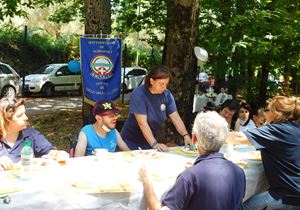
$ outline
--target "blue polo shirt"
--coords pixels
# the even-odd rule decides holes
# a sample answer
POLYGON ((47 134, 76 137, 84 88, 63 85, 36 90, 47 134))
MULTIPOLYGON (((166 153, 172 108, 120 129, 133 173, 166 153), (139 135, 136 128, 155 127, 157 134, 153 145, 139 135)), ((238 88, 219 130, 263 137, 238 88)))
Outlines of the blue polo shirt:
POLYGON ((51 149, 52 150, 55 149, 42 134, 33 128, 31 127, 27 127, 19 133, 19 135, 15 143, 12 148, 4 141, 1 140, 0 147, 0 157, 5 156, 9 158, 14 162, 18 162, 20 159, 21 153, 24 143, 26 139, 30 140, 34 153, 34 157, 40 157, 49 153, 51 149))
POLYGON ((198 157, 193 167, 187 169, 179 175, 173 187, 165 195, 162 200, 162 204, 172 210, 227 210, 237 210, 241 209, 242 202, 245 192, 246 181, 245 180, 245 175, 242 169, 230 161, 226 160, 222 153, 212 153, 198 157))
POLYGON ((136 149, 138 146, 144 149, 149 149, 150 147, 148 143, 143 135, 134 115, 135 114, 147 115, 147 121, 155 138, 158 136, 159 131, 161 124, 165 122, 168 116, 177 110, 174 98, 170 91, 166 89, 162 94, 152 94, 149 89, 144 86, 140 86, 134 90, 130 98, 130 103, 129 116, 124 125, 122 129, 121 134, 122 138, 126 141, 130 149, 136 149))
POLYGON ((268 124, 256 129, 252 129, 244 132, 247 137, 254 145, 257 149, 261 149, 261 154, 264 167, 265 173, 270 185, 269 193, 276 199, 281 198, 284 204, 300 206, 300 123, 291 122, 290 121, 280 123, 268 124))

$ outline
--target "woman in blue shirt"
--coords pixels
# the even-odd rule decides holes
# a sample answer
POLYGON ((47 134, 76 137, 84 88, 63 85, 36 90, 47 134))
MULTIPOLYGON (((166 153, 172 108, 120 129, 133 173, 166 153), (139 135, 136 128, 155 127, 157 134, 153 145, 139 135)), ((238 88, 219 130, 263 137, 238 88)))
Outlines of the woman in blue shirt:
POLYGON ((166 144, 158 143, 157 138, 160 126, 166 121, 167 117, 169 117, 180 135, 184 137, 184 142, 186 145, 191 143, 191 139, 181 118, 178 113, 174 98, 170 91, 167 88, 170 79, 170 75, 166 66, 154 66, 145 78, 145 84, 135 89, 130 98, 129 118, 127 119, 121 132, 122 137, 130 149, 135 150, 139 148, 146 149, 154 148, 160 151, 168 151, 166 144))
POLYGON ((69 156, 68 152, 62 151, 57 151, 40 132, 29 126, 28 125, 28 118, 25 112, 25 107, 23 98, 18 100, 13 97, 5 97, 0 100, 0 170, 8 170, 12 168, 14 163, 19 162, 21 155, 21 151, 23 147, 24 143, 27 139, 31 142, 32 148, 34 153, 34 157, 40 157, 44 155, 49 155, 59 161, 65 161, 69 156))
POLYGON ((268 106, 265 110, 265 116, 268 124, 256 129, 252 129, 241 133, 232 133, 228 139, 228 142, 235 143, 247 143, 251 142, 261 153, 265 173, 270 185, 268 191, 262 193, 254 196, 244 203, 244 210, 250 210, 275 209, 281 210, 285 209, 290 210, 300 210, 300 102, 297 98, 281 96, 276 96, 269 102, 268 106))

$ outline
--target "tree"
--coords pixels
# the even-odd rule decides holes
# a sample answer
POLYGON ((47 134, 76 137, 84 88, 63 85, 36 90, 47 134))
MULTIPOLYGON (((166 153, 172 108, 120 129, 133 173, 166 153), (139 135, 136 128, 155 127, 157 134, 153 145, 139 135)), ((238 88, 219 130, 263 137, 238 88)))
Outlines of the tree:
MULTIPOLYGON (((193 49, 196 44, 199 8, 199 0, 180 0, 178 1, 170 1, 168 7, 167 24, 163 60, 163 64, 167 65, 170 69, 173 80, 168 87, 174 95, 177 104, 178 110, 189 131, 192 123, 192 110, 196 73, 196 60, 193 49)), ((178 133, 171 131, 175 128, 171 126, 167 126, 164 133, 162 135, 169 141, 175 139, 175 136, 170 134, 178 133)))

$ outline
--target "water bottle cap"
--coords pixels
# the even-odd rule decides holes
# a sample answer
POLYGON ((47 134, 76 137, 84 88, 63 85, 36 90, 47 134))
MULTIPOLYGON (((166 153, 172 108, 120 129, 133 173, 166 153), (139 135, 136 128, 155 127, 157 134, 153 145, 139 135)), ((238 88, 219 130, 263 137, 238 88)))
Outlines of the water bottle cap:
POLYGON ((31 142, 28 140, 26 140, 24 144, 24 146, 31 146, 31 142))

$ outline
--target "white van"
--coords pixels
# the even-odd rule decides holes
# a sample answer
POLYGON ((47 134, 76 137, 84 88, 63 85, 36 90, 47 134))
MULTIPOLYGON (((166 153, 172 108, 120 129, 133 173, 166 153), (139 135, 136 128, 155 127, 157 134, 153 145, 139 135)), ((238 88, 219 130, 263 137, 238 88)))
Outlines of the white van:
POLYGON ((121 69, 121 91, 127 92, 131 91, 135 88, 143 84, 144 84, 144 79, 147 73, 147 71, 145 68, 139 67, 125 67, 125 75, 124 80, 123 82, 124 68, 123 66, 121 69))
POLYGON ((66 63, 62 64, 50 64, 43 66, 35 72, 25 77, 25 89, 24 91, 27 96, 33 93, 41 93, 45 97, 52 96, 54 92, 66 92, 77 91, 81 94, 81 72, 76 73, 70 72, 66 63))

